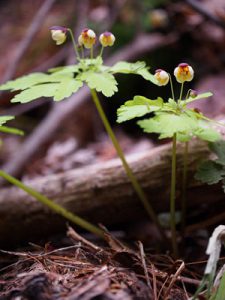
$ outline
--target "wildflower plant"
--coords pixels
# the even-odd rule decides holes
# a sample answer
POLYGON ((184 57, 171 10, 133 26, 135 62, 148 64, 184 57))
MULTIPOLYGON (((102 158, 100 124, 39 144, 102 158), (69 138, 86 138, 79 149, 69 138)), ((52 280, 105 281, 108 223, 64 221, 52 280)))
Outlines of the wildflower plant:
POLYGON ((109 32, 105 32, 100 35, 99 40, 101 47, 100 53, 94 56, 94 47, 97 42, 97 36, 93 30, 86 28, 81 32, 76 42, 72 31, 68 28, 60 26, 54 26, 50 28, 53 41, 58 45, 64 44, 69 35, 72 41, 77 61, 77 64, 53 68, 46 73, 33 73, 8 82, 0 86, 0 90, 21 91, 12 98, 11 102, 17 102, 24 103, 32 101, 41 97, 51 97, 57 102, 69 97, 76 92, 85 84, 89 87, 93 100, 107 132, 120 158, 126 172, 136 192, 143 204, 147 212, 158 227, 164 239, 165 235, 161 227, 157 217, 146 196, 128 164, 125 158, 124 154, 108 121, 98 97, 97 92, 101 92, 106 97, 110 97, 118 91, 118 84, 115 76, 117 73, 128 74, 134 74, 142 76, 144 79, 157 84, 157 79, 149 71, 144 62, 140 62, 130 63, 125 61, 121 61, 112 66, 107 66, 103 64, 102 54, 105 47, 112 46, 115 41, 115 36, 109 32), (85 50, 91 51, 89 57, 85 57, 85 50))
MULTIPOLYGON (((175 213, 176 171, 176 155, 177 141, 185 143, 183 174, 183 194, 185 195, 187 171, 188 147, 188 142, 193 138, 198 138, 206 141, 213 142, 220 139, 220 134, 212 127, 211 120, 206 117, 195 109, 189 108, 188 104, 198 100, 212 96, 210 92, 199 94, 195 91, 189 89, 184 97, 184 82, 193 80, 194 74, 192 67, 185 63, 181 63, 175 68, 174 73, 177 82, 181 84, 180 89, 180 94, 178 99, 175 98, 172 79, 170 74, 165 71, 160 69, 156 70, 155 75, 154 74, 158 86, 165 86, 170 82, 172 98, 167 99, 165 100, 160 97, 154 100, 141 96, 135 96, 133 99, 126 102, 117 111, 118 117, 117 122, 121 123, 138 117, 142 117, 150 113, 153 113, 153 117, 149 117, 136 122, 146 133, 155 133, 159 135, 159 139, 170 138, 172 139, 172 155, 171 178, 170 205, 170 217, 172 240, 172 246, 174 254, 177 255, 176 226, 175 213)), ((185 196, 183 196, 182 211, 182 219, 185 219, 185 211, 186 201, 185 196)))

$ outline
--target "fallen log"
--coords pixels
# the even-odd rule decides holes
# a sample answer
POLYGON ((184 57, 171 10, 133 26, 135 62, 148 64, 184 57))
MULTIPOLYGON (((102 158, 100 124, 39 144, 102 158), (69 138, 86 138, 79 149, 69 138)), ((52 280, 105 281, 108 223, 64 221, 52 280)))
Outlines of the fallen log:
MULTIPOLYGON (((67 172, 34 179, 26 182, 25 183, 50 198, 57 203, 77 214, 95 223, 102 223, 107 226, 112 224, 129 221, 141 218, 146 217, 145 212, 136 195, 127 177, 119 160, 115 159, 105 163, 100 163, 67 172)), ((65 231, 65 220, 51 212, 44 206, 16 187, 5 187, 0 190, 0 246, 23 241, 29 241, 55 233, 65 231)), ((127 157, 132 169, 146 192, 149 196, 149 200, 156 211, 167 211, 169 206, 170 175, 171 155, 171 144, 160 146, 149 151, 131 155, 127 157)), ((209 156, 209 151, 206 143, 195 141, 190 143, 188 186, 188 207, 194 209, 202 205, 224 201, 224 194, 218 186, 208 188, 197 182, 193 179, 193 175, 196 169, 197 164, 203 159, 209 156)), ((178 165, 177 206, 179 206, 180 185, 179 180, 181 173, 183 146, 179 144, 177 153, 178 165)))

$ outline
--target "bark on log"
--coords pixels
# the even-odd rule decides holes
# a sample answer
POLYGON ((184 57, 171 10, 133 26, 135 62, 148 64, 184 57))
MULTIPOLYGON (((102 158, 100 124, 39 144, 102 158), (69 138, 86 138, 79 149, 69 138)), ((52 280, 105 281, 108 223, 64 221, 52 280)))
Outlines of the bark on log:
MULTIPOLYGON (((78 215, 82 216, 93 222, 109 225, 139 218, 146 216, 144 210, 137 197, 127 177, 119 160, 117 159, 108 162, 89 166, 63 173, 35 179, 25 183, 32 187, 78 215)), ((23 241, 32 241, 36 238, 44 237, 50 234, 64 231, 66 221, 60 217, 51 212, 42 205, 19 189, 15 187, 5 187, 0 190, 0 246, 23 241)), ((149 196, 149 200, 157 211, 167 211, 169 204, 171 150, 171 144, 163 146, 157 147, 150 151, 128 156, 127 159, 139 181, 149 196)), ((209 155, 208 147, 205 143, 195 141, 190 143, 188 193, 188 206, 193 209, 206 203, 215 203, 224 200, 224 195, 219 187, 204 187, 193 179, 193 175, 196 169, 198 163, 209 155)), ((179 144, 178 151, 178 167, 182 166, 182 154, 183 146, 179 144)), ((177 205, 179 205, 180 186, 178 181, 177 192, 177 205)), ((178 168, 178 180, 180 172, 178 168)))

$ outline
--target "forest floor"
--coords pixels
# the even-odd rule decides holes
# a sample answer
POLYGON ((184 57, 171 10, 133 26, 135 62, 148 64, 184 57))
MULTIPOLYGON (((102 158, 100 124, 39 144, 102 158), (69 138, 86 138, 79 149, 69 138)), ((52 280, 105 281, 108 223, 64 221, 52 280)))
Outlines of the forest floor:
POLYGON ((101 242, 92 242, 82 237, 69 226, 67 234, 67 239, 61 242, 65 246, 57 249, 48 242, 43 248, 35 244, 31 245, 29 250, 16 252, 2 251, 1 266, 5 266, 0 269, 1 278, 0 283, 0 299, 43 300, 63 299, 68 300, 76 299, 83 300, 94 299, 111 300, 148 299, 186 300, 197 287, 201 280, 201 274, 202 266, 206 262, 192 263, 187 264, 182 260, 174 260, 168 255, 151 254, 150 250, 145 253, 142 242, 137 242, 131 248, 127 243, 123 243, 105 230, 105 243, 101 242))

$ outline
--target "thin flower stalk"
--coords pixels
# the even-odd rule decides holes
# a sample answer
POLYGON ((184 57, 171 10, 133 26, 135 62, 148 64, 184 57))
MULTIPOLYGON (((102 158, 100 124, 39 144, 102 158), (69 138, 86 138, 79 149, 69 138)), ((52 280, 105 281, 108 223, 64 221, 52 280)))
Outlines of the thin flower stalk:
POLYGON ((51 209, 51 210, 67 219, 77 225, 84 229, 97 235, 103 238, 104 238, 104 234, 102 230, 96 226, 90 223, 76 215, 67 210, 63 207, 57 204, 48 198, 30 187, 27 186, 20 181, 8 174, 1 170, 0 171, 0 176, 15 186, 16 186, 24 191, 28 194, 33 197, 40 202, 51 209))
POLYGON ((113 144, 122 163, 126 173, 132 184, 135 190, 144 206, 146 210, 146 211, 152 220, 156 225, 161 235, 164 240, 167 240, 164 231, 161 226, 157 217, 144 192, 137 180, 125 158, 124 154, 112 129, 105 114, 96 92, 94 89, 91 89, 91 95, 96 107, 100 117, 109 136, 113 144))

